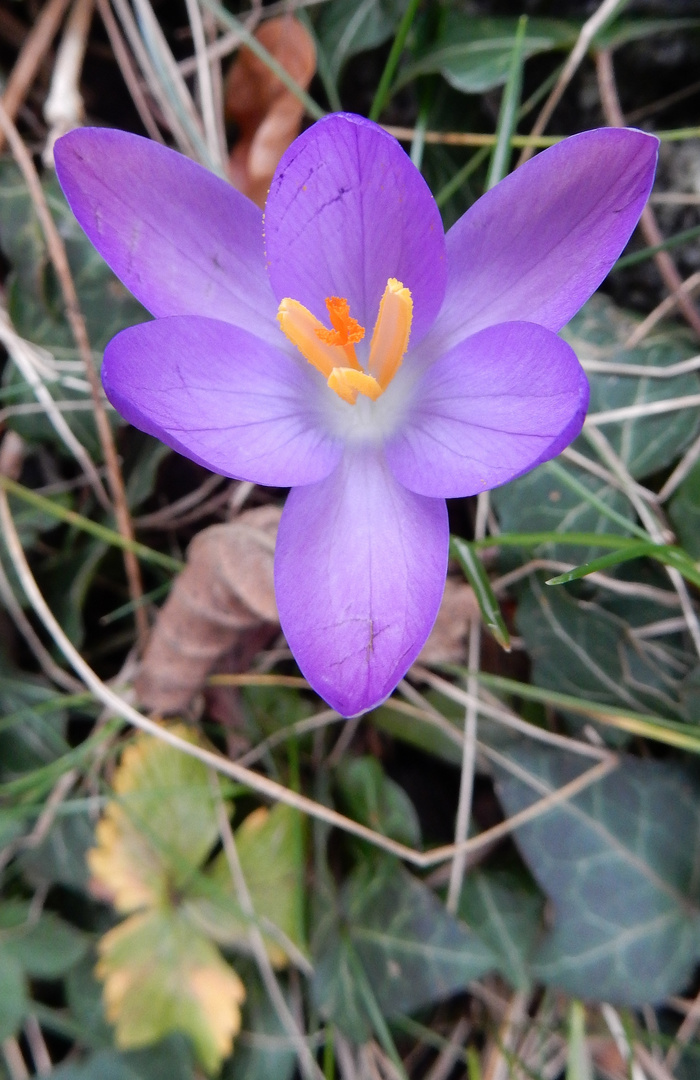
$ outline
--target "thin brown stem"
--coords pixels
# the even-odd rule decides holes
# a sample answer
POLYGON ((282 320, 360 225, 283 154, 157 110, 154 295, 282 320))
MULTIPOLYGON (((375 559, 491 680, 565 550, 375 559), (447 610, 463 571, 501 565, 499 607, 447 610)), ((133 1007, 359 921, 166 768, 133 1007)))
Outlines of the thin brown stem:
POLYGON ((163 137, 153 116, 130 52, 109 4, 109 0, 96 0, 99 14, 109 38, 111 47, 120 69, 123 78, 145 129, 153 140, 164 143, 163 137))
MULTIPOLYGON (((596 52, 596 68, 600 98, 606 121, 610 127, 626 127, 626 121, 620 105, 615 78, 611 50, 603 49, 596 52)), ((689 325, 700 337, 700 314, 684 288, 683 280, 668 252, 659 250, 654 257, 659 272, 670 293, 677 297, 678 306, 689 325)), ((662 244, 664 239, 658 226, 653 210, 647 204, 640 219, 640 228, 648 245, 654 247, 662 244)))
MULTIPOLYGON (((530 134, 534 137, 541 136, 549 122, 566 89, 585 56, 595 36, 605 23, 609 21, 621 5, 621 0, 604 0, 582 27, 577 40, 565 64, 557 81, 538 116, 530 134)), ((523 164, 533 153, 533 146, 525 146, 518 161, 518 165, 523 164)))
MULTIPOLYGON (((40 65, 45 56, 56 33, 70 0, 48 0, 33 27, 27 36, 7 81, 1 101, 6 113, 11 119, 15 118, 35 78, 40 65)), ((6 135, 3 129, 0 133, 0 153, 3 149, 6 141, 6 135)))

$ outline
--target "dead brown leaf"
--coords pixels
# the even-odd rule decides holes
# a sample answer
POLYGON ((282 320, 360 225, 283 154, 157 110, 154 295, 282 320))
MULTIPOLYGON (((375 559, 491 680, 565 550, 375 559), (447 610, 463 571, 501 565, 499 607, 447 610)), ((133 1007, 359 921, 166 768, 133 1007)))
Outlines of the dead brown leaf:
MULTIPOLYGON (((272 177, 282 155, 299 133, 304 110, 301 103, 251 50, 242 46, 227 74, 225 92, 225 110, 227 119, 238 126, 239 138, 230 155, 229 176, 234 185, 259 205, 263 207, 272 177)), ((313 40, 301 22, 291 15, 268 19, 256 30, 255 37, 279 62, 301 88, 306 90, 316 70, 316 55, 313 40)))
POLYGON ((202 688, 209 673, 224 654, 236 648, 239 670, 246 670, 258 649, 277 633, 278 621, 273 578, 274 544, 281 511, 272 505, 244 512, 233 523, 211 526, 197 535, 188 548, 186 568, 180 575, 160 613, 147 647, 135 687, 138 698, 144 707, 163 714, 181 712, 202 688))

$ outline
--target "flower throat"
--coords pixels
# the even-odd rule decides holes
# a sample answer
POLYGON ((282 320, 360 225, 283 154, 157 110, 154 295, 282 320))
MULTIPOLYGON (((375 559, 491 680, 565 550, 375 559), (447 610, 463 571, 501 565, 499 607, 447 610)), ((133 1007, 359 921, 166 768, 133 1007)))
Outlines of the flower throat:
POLYGON ((374 401, 384 392, 400 366, 408 345, 411 327, 413 305, 410 290, 396 279, 390 277, 381 300, 370 346, 366 371, 356 357, 355 345, 365 337, 365 329, 351 316, 347 299, 329 296, 326 301, 331 328, 327 328, 305 307, 294 299, 286 298, 280 303, 277 316, 283 332, 309 362, 326 378, 328 386, 345 401, 354 405, 359 393, 374 401))

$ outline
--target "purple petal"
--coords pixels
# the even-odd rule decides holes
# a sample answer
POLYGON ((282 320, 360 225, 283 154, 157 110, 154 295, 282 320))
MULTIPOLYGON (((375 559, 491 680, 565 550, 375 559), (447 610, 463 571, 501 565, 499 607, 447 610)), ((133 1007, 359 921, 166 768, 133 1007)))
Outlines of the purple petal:
POLYGON ((315 483, 332 472, 342 454, 341 444, 323 433, 316 414, 322 383, 314 378, 314 371, 245 331, 224 322, 191 316, 161 319, 124 330, 108 344, 101 373, 106 392, 113 405, 129 422, 216 473, 272 486, 315 483))
POLYGON ((276 594, 282 629, 302 671, 315 690, 343 716, 355 715, 380 704, 393 690, 421 649, 435 620, 443 591, 447 564, 448 526, 445 502, 413 495, 395 481, 381 456, 371 452, 348 453, 337 470, 319 484, 292 490, 284 510, 277 539, 275 566, 276 594))
POLYGON ((404 486, 420 494, 447 497, 471 495, 498 486, 555 456, 579 434, 587 409, 589 393, 587 379, 571 347, 552 332, 532 323, 512 322, 488 328, 467 339, 431 366, 417 384, 414 410, 402 429, 386 447, 386 456, 393 473, 404 486))
POLYGON ((87 236, 128 289, 156 316, 199 314, 233 323, 276 344, 281 334, 275 320, 277 307, 265 270, 261 211, 228 184, 189 159, 150 140, 116 130, 78 128, 57 141, 55 148, 56 172, 69 204, 87 236))
POLYGON ((567 323, 603 280, 625 246, 637 222, 653 184, 658 139, 632 129, 598 129, 573 136, 539 154, 486 193, 450 230, 447 237, 449 275, 445 302, 429 344, 439 355, 476 330, 501 322, 523 320, 539 323, 556 332, 567 323))
POLYGON ((444 235, 439 211, 423 178, 395 139, 371 122, 350 114, 333 114, 316 123, 293 143, 281 160, 271 186, 265 211, 265 237, 271 285, 279 301, 288 296, 300 301, 318 317, 326 320, 325 297, 338 296, 348 299, 351 313, 371 335, 381 298, 389 278, 395 277, 411 290, 414 303, 412 341, 417 342, 431 326, 441 306, 446 284, 444 235))

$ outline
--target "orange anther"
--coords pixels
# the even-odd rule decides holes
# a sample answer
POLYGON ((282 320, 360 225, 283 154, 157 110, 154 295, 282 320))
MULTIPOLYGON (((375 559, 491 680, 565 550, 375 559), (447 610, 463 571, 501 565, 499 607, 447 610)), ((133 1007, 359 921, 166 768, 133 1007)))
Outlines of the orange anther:
POLYGON ((333 369, 328 379, 328 386, 332 389, 342 398, 351 404, 355 404, 358 392, 368 397, 372 400, 376 400, 382 393, 382 388, 374 377, 356 369, 338 367, 333 369))
POLYGON ((411 329, 413 304, 410 290, 396 279, 390 277, 383 295, 372 337, 368 367, 384 390, 396 374, 407 348, 411 329))
POLYGON ((282 331, 308 361, 326 378, 328 386, 349 404, 355 404, 358 392, 374 401, 381 395, 393 378, 401 363, 409 341, 413 306, 410 292, 398 279, 390 278, 381 300, 370 348, 367 373, 357 360, 354 345, 363 339, 366 330, 350 315, 348 299, 340 297, 326 297, 326 305, 332 329, 327 329, 302 303, 286 297, 279 306, 278 317, 282 331))

